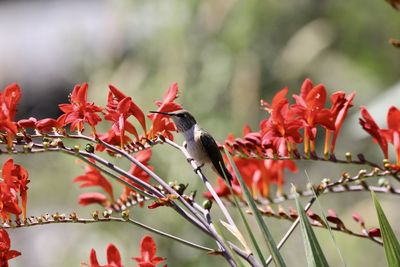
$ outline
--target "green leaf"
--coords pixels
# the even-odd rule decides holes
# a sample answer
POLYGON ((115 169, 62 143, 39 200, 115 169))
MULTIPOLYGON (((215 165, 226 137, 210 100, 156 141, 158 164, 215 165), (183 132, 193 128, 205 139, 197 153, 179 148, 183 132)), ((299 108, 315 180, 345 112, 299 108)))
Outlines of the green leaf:
MULTIPOLYGON (((247 219, 245 216, 243 211, 239 204, 239 203, 236 196, 233 192, 232 188, 230 184, 228 184, 231 194, 233 197, 234 202, 239 212, 241 218, 244 223, 246 229, 249 235, 253 245, 256 250, 262 265, 265 267, 267 266, 264 256, 263 256, 260 248, 255 237, 247 219)), ((224 174, 226 181, 227 179, 225 172, 224 174)), ((224 169, 222 168, 221 168, 222 170, 224 169)))
MULTIPOLYGON (((345 266, 346 267, 347 265, 342 254, 340 249, 337 243, 332 230, 329 223, 326 218, 327 216, 325 212, 313 187, 311 185, 311 189, 313 193, 315 200, 321 212, 323 221, 324 221, 329 231, 331 239, 335 246, 341 261, 344 267, 345 266)), ((305 169, 305 174, 308 180, 309 184, 312 184, 309 176, 306 170, 305 169)))
POLYGON ((270 253, 274 262, 276 266, 280 267, 282 266, 286 266, 283 259, 269 230, 263 219, 261 214, 257 207, 257 206, 253 198, 243 180, 231 156, 225 147, 224 148, 225 152, 238 180, 247 200, 248 203, 254 215, 256 220, 265 240, 270 253))
POLYGON ((371 191, 372 196, 376 210, 379 222, 381 233, 383 240, 384 249, 387 261, 389 267, 395 267, 400 266, 400 245, 390 225, 380 204, 378 199, 373 191, 371 191))
POLYGON ((298 198, 298 196, 296 193, 296 204, 298 212, 300 219, 301 229, 303 237, 308 266, 314 266, 318 267, 323 266, 329 266, 314 232, 306 214, 298 198))

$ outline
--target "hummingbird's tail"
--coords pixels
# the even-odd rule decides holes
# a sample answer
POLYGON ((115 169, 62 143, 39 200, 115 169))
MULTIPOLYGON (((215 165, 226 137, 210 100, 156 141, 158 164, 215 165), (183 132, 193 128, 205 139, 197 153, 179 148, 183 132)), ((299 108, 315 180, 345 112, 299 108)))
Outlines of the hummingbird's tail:
POLYGON ((231 187, 232 185, 232 176, 228 170, 227 169, 223 161, 220 161, 218 166, 214 166, 214 168, 219 175, 223 178, 224 178, 226 182, 228 182, 231 187))

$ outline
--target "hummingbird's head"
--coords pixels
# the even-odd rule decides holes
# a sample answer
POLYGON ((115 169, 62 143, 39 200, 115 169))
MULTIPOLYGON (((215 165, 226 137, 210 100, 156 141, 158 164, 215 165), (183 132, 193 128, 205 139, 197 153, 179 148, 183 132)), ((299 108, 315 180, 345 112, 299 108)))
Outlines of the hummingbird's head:
POLYGON ((167 112, 149 111, 152 113, 157 113, 167 115, 171 117, 171 118, 174 122, 179 132, 184 132, 190 129, 196 124, 196 120, 195 119, 188 111, 184 110, 179 110, 177 111, 171 112, 167 112))

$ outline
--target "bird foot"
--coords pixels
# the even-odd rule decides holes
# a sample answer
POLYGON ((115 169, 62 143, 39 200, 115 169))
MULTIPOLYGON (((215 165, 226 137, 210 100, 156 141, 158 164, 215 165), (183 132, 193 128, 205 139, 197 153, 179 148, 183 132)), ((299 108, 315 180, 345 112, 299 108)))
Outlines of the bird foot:
POLYGON ((198 167, 194 169, 194 171, 197 175, 197 171, 198 173, 204 165, 204 163, 198 166, 198 167))

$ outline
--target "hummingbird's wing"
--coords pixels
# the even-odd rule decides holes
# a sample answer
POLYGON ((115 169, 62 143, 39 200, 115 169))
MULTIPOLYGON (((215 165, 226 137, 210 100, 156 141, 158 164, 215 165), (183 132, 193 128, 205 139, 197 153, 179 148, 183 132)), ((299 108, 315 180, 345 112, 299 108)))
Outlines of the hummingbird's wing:
POLYGON ((202 130, 200 136, 200 140, 204 149, 204 150, 208 155, 215 169, 222 178, 227 177, 229 183, 231 183, 232 176, 226 168, 221 154, 217 144, 213 137, 207 132, 204 130, 202 130))

